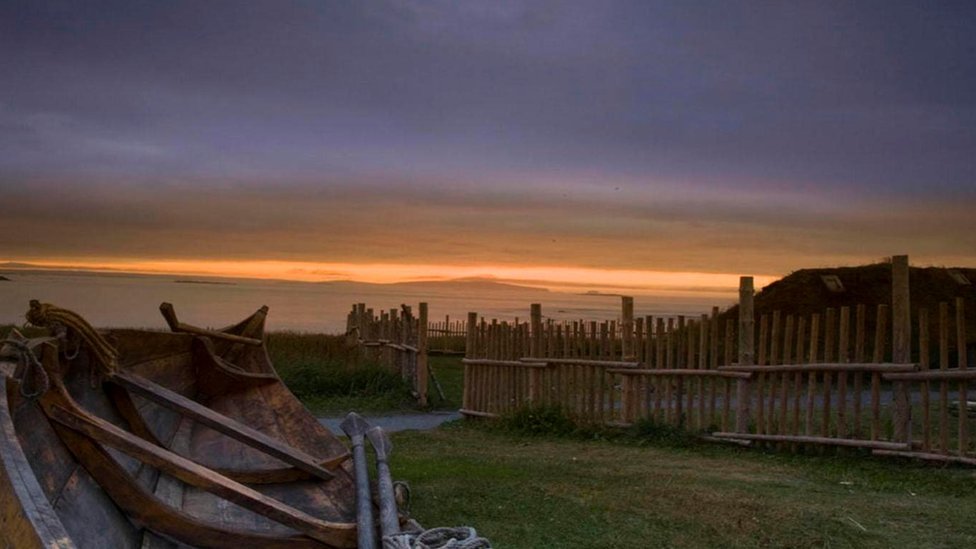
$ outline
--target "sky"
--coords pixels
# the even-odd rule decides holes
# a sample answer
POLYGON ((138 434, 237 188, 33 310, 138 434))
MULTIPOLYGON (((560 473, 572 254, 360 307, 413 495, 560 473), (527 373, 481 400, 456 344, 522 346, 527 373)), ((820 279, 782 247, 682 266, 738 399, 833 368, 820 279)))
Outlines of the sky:
POLYGON ((909 254, 915 264, 973 266, 976 262, 976 7, 967 2, 470 2, 397 0, 367 1, 2 1, 0 11, 0 261, 308 279, 407 280, 472 276, 617 285, 722 285, 741 273, 777 277, 802 267, 871 263, 895 254, 909 254))

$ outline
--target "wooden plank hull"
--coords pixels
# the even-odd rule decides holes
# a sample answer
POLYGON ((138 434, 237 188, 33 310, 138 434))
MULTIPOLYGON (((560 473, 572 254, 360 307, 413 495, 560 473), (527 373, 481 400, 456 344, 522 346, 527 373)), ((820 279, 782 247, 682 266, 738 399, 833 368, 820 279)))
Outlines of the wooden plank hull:
POLYGON ((304 408, 278 378, 263 346, 247 342, 263 337, 264 309, 222 332, 236 337, 210 337, 205 333, 166 333, 132 330, 110 330, 102 334, 118 352, 118 381, 98 377, 86 349, 59 349, 50 341, 34 349, 50 379, 50 388, 38 398, 24 398, 13 359, 0 365, 0 541, 16 547, 97 547, 144 548, 207 547, 355 547, 355 486, 347 447, 304 408))

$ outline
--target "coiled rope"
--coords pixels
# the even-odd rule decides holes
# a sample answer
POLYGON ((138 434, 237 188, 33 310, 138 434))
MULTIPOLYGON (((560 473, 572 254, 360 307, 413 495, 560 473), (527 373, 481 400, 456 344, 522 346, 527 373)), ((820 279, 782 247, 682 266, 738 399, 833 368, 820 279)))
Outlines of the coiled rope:
POLYGON ((41 327, 52 327, 58 325, 68 328, 75 332, 87 347, 95 365, 92 371, 107 377, 115 373, 118 363, 118 354, 114 347, 100 334, 80 315, 72 311, 46 303, 41 303, 37 300, 31 300, 29 309, 25 316, 30 325, 41 327))
POLYGON ((474 528, 463 526, 461 527, 444 527, 434 528, 417 533, 404 533, 383 537, 383 549, 491 549, 491 543, 485 538, 479 537, 474 528))

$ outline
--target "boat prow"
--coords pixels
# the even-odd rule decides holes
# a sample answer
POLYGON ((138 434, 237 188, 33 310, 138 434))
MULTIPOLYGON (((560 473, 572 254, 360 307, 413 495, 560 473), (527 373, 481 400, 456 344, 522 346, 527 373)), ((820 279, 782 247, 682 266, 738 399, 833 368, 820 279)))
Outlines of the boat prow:
POLYGON ((9 356, 0 361, 0 539, 16 547, 97 547, 144 548, 209 547, 356 547, 355 485, 347 447, 305 409, 278 378, 262 342, 266 307, 225 330, 209 331, 182 324, 164 308, 172 333, 132 330, 87 331, 73 326, 74 319, 51 308, 49 317, 61 321, 60 337, 10 342, 4 348, 9 356))

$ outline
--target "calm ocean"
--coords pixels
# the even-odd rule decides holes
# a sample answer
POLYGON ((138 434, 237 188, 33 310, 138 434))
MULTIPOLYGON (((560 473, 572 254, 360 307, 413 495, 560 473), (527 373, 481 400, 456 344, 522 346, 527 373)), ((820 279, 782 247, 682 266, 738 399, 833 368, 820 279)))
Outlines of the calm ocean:
MULTIPOLYGON (((157 306, 164 301, 174 303, 181 321, 206 327, 222 327, 242 319, 262 305, 269 305, 268 329, 339 333, 345 329, 345 319, 352 303, 362 302, 375 309, 397 308, 404 303, 415 307, 422 301, 428 302, 431 320, 443 320, 447 314, 454 320, 462 320, 470 310, 490 319, 508 320, 528 317, 530 303, 542 303, 544 316, 560 320, 611 320, 620 317, 620 298, 612 295, 583 295, 479 282, 470 283, 460 282, 380 285, 345 282, 314 283, 244 279, 227 280, 223 283, 184 283, 176 280, 219 280, 174 275, 160 276, 66 272, 10 271, 3 273, 11 281, 0 281, 0 324, 21 324, 30 299, 53 303, 80 313, 96 326, 166 328, 157 306)), ((653 295, 635 295, 635 315, 696 315, 709 312, 713 305, 728 307, 736 301, 736 290, 725 292, 670 292, 653 295)))

